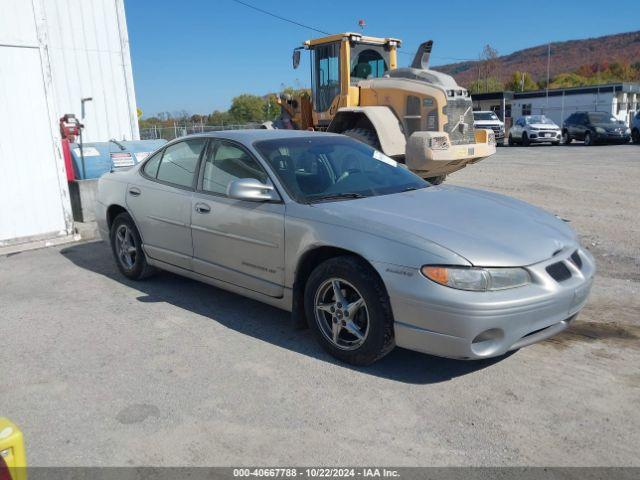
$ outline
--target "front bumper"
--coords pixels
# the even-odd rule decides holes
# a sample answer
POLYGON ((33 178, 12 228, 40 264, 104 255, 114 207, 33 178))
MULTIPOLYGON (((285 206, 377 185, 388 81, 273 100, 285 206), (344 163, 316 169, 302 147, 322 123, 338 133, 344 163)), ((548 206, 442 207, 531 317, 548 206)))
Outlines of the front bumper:
POLYGON ((556 334, 565 329, 586 303, 591 287, 595 270, 593 258, 586 250, 578 249, 582 265, 580 269, 570 258, 576 248, 567 248, 549 260, 527 267, 533 282, 524 287, 491 292, 473 292, 457 290, 434 283, 417 273, 412 277, 385 279, 388 288, 395 320, 394 327, 396 345, 401 347, 439 356, 462 359, 479 359, 493 357, 538 342, 556 334), (561 263, 572 273, 570 278, 557 282, 545 268, 561 263))
POLYGON ((561 138, 561 131, 544 131, 540 132, 536 131, 532 131, 529 135, 529 139, 531 143, 557 142, 560 142, 561 138))
POLYGON ((631 140, 630 135, 609 132, 605 133, 596 133, 594 139, 596 142, 609 143, 627 143, 631 140))
POLYGON ((463 168, 468 164, 473 163, 496 153, 495 137, 491 142, 488 137, 494 132, 487 130, 477 130, 476 143, 469 144, 453 145, 449 142, 447 133, 441 132, 414 132, 409 138, 406 148, 405 163, 412 171, 424 177, 430 177, 448 174, 463 168), (442 149, 432 148, 431 138, 447 136, 447 148, 442 149))

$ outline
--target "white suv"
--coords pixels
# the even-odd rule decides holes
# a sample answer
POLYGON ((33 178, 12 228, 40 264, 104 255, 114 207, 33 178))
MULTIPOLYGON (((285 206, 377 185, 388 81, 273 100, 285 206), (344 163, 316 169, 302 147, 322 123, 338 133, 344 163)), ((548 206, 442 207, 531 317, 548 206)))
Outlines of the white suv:
POLYGON ((532 143, 550 143, 557 146, 561 140, 561 128, 550 119, 543 115, 529 115, 518 118, 514 123, 510 130, 509 137, 509 145, 512 146, 517 143, 527 147, 532 143))
POLYGON ((497 145, 503 146, 504 144, 505 131, 504 124, 494 112, 490 111, 473 111, 474 123, 474 128, 479 129, 488 129, 494 131, 496 141, 497 145))

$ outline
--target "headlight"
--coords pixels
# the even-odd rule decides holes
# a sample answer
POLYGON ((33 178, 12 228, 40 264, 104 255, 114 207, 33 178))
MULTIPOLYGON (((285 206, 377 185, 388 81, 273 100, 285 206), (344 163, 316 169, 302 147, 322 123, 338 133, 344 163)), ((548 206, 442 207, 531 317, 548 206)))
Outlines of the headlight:
POLYGON ((448 139, 446 136, 441 136, 437 137, 434 137, 430 138, 429 143, 430 148, 434 149, 435 150, 445 150, 449 148, 449 144, 448 139))
POLYGON ((531 283, 531 279, 529 273, 525 270, 521 268, 477 268, 455 267, 433 266, 423 266, 421 269, 422 274, 429 279, 442 285, 461 290, 478 291, 492 291, 518 287, 531 283))
POLYGON ((625 134, 630 134, 631 132, 630 128, 628 128, 625 130, 625 134))
POLYGON ((595 130, 597 133, 604 134, 606 133, 606 130, 604 128, 600 127, 595 127, 595 130))

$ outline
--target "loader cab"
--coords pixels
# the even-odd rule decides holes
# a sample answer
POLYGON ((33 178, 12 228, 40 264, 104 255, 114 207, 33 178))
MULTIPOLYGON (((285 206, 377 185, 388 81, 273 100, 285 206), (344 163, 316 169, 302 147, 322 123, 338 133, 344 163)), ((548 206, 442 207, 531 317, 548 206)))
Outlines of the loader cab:
POLYGON ((302 48, 309 50, 311 54, 312 101, 315 124, 322 127, 328 125, 338 109, 342 107, 357 106, 359 102, 359 92, 358 81, 382 77, 387 71, 397 68, 397 49, 400 45, 400 39, 367 37, 356 33, 344 33, 306 41, 302 48))

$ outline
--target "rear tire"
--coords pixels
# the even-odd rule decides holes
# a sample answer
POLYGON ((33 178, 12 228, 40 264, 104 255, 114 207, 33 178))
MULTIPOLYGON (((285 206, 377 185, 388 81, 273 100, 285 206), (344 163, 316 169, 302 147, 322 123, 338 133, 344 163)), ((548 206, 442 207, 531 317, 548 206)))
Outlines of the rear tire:
POLYGON ((508 141, 508 146, 515 146, 514 140, 511 134, 509 134, 508 141))
POLYGON ((116 264, 121 273, 128 278, 135 280, 141 280, 148 277, 157 271, 147 263, 146 257, 142 248, 142 240, 133 220, 128 213, 120 213, 114 220, 110 232, 110 238, 112 250, 116 264))
POLYGON ((362 366, 371 364, 391 351, 395 345, 393 331, 393 317, 387 292, 382 282, 370 265, 358 258, 351 256, 341 256, 327 260, 316 267, 310 275, 305 288, 304 303, 307 320, 318 341, 327 352, 346 363, 362 366))
POLYGON ((380 150, 380 144, 377 136, 375 132, 369 129, 363 128, 354 128, 342 132, 343 134, 352 138, 368 145, 375 149, 380 150))
POLYGON ((640 144, 640 129, 639 131, 636 127, 632 132, 632 140, 634 144, 640 144))

